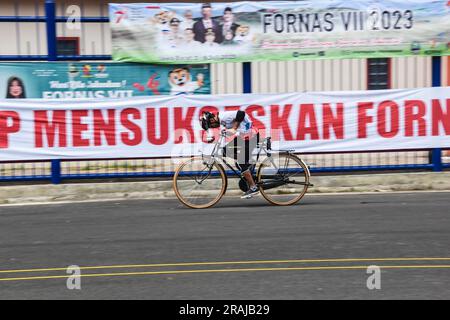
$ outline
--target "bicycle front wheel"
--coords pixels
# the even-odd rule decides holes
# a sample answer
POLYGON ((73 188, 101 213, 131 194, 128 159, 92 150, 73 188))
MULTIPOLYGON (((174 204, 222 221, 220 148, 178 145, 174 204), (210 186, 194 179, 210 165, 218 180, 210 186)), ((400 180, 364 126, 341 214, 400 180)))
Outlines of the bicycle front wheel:
POLYGON ((281 206, 292 205, 298 202, 305 194, 309 185, 309 170, 304 162, 296 156, 291 154, 273 154, 264 160, 258 170, 257 179, 260 191, 264 198, 272 204, 281 206))
POLYGON ((215 161, 209 164, 207 159, 199 158, 191 158, 179 166, 176 171, 173 180, 173 186, 176 196, 182 203, 191 208, 199 209, 208 208, 216 204, 225 193, 227 186, 227 179, 223 167, 215 161))

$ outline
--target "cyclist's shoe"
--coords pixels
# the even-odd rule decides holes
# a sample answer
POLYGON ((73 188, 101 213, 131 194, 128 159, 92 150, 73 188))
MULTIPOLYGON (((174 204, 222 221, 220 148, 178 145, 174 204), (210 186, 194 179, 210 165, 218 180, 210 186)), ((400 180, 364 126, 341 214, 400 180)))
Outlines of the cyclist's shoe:
POLYGON ((255 186, 256 187, 251 188, 247 191, 241 196, 241 199, 247 199, 252 198, 252 196, 260 194, 259 187, 255 186))

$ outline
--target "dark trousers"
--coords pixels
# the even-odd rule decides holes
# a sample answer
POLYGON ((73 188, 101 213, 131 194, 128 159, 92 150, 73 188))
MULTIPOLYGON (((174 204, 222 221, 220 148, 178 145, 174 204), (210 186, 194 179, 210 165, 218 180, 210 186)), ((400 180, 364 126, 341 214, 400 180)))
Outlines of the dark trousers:
POLYGON ((238 136, 224 146, 223 151, 224 157, 228 157, 233 158, 236 162, 238 168, 241 172, 245 172, 250 168, 254 161, 252 155, 259 141, 259 133, 250 139, 244 139, 238 136))

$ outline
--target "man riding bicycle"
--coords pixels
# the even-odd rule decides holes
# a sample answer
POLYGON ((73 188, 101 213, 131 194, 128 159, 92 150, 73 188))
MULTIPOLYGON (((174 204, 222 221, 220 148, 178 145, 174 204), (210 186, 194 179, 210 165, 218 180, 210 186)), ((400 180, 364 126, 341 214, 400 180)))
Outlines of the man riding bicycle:
POLYGON ((227 143, 227 145, 223 148, 224 156, 228 156, 236 160, 236 165, 241 172, 248 184, 249 188, 243 195, 241 198, 250 198, 254 195, 259 194, 259 189, 252 176, 251 168, 253 160, 252 155, 258 141, 258 135, 253 126, 251 119, 244 111, 239 110, 237 111, 226 111, 217 115, 210 112, 203 112, 200 120, 202 128, 207 132, 207 142, 212 143, 214 138, 209 129, 223 127, 228 136, 234 136, 234 139, 227 143))

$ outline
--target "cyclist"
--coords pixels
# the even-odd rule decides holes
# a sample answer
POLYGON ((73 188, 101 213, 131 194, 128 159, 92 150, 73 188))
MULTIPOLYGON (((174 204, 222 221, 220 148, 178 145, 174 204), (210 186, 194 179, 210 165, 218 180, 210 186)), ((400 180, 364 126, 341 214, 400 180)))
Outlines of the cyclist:
POLYGON ((253 160, 252 155, 258 141, 258 135, 256 131, 253 127, 251 119, 244 111, 239 110, 237 111, 226 111, 217 115, 210 112, 203 112, 200 120, 202 128, 207 132, 207 142, 212 143, 215 139, 208 129, 212 128, 219 128, 221 125, 229 136, 235 136, 233 140, 228 143, 223 149, 225 156, 229 155, 237 161, 236 166, 241 172, 248 184, 249 188, 241 197, 242 199, 250 198, 254 195, 259 194, 259 189, 252 176, 251 168, 253 160))

